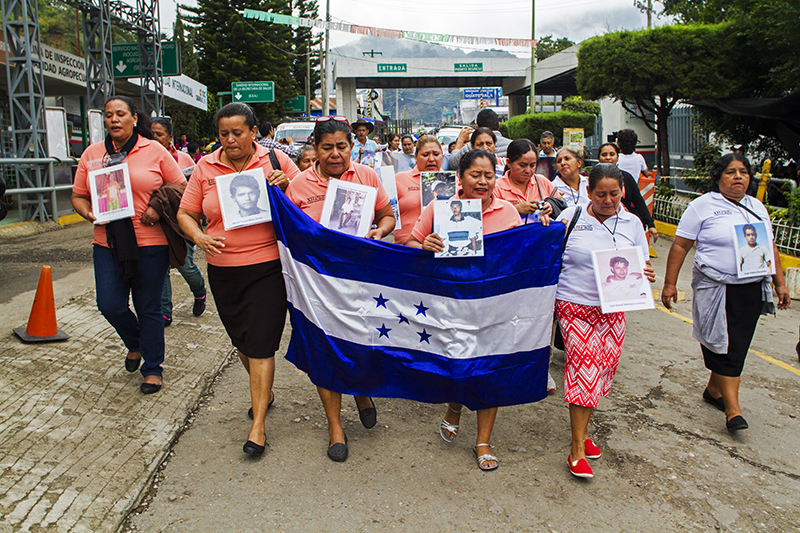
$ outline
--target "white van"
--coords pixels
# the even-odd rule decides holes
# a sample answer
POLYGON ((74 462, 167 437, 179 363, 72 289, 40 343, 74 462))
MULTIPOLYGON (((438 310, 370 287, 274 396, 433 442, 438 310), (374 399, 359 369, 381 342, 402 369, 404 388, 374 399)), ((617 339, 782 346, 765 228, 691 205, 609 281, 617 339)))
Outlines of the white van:
POLYGON ((279 141, 284 138, 289 138, 294 146, 301 146, 307 143, 307 140, 314 130, 315 122, 288 122, 278 125, 275 130, 274 140, 279 141))

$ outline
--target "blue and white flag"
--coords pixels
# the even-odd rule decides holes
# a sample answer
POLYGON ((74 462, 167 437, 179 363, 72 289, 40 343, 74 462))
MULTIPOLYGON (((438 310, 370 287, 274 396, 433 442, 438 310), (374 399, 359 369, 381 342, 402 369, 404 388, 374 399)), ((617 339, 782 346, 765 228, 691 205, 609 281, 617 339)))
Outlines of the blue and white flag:
POLYGON ((484 238, 485 256, 443 260, 434 258, 432 253, 400 245, 350 236, 321 226, 296 207, 276 187, 269 187, 273 216, 287 292, 292 334, 286 358, 308 374, 314 384, 336 392, 376 397, 404 398, 429 403, 460 402, 472 410, 533 402, 545 398, 553 311, 564 236, 564 224, 523 226, 484 238))

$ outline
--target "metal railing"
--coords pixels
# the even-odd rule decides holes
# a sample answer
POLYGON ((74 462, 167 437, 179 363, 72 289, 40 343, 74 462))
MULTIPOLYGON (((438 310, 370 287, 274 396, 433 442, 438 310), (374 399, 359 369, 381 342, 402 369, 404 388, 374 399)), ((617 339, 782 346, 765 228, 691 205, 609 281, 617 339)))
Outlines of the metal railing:
MULTIPOLYGON (((8 196, 19 196, 33 194, 39 195, 39 201, 40 207, 37 211, 39 220, 44 223, 48 218, 48 214, 44 207, 45 200, 44 194, 50 193, 50 216, 55 220, 58 216, 58 204, 57 195, 58 191, 71 190, 73 184, 56 185, 54 165, 67 163, 73 165, 78 165, 78 160, 74 158, 61 159, 55 158, 0 158, 0 165, 29 166, 41 165, 47 167, 47 180, 49 185, 37 187, 25 187, 12 189, 8 189, 5 194, 8 196)), ((22 207, 23 201, 17 201, 18 207, 20 214, 20 220, 23 220, 22 207)))

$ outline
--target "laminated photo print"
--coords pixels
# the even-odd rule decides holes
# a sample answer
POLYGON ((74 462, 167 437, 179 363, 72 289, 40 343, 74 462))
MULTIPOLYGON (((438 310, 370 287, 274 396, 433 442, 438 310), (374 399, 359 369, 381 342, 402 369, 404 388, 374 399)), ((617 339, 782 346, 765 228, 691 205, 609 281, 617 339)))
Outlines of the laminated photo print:
POLYGON ((754 222, 734 225, 732 229, 736 256, 737 278, 743 278, 776 274, 773 247, 773 239, 764 221, 754 222))
POLYGON ((592 251, 592 258, 597 287, 600 298, 602 312, 606 313, 650 309, 655 308, 652 290, 643 270, 642 251, 637 247, 626 248, 592 251))
POLYGON ((453 199, 451 200, 436 200, 434 204, 434 221, 433 230, 442 240, 444 244, 444 250, 435 254, 436 258, 443 258, 473 256, 484 256, 481 200, 477 199, 462 200, 453 199))
POLYGON ((423 210, 431 202, 435 200, 446 200, 452 197, 456 194, 456 171, 441 171, 439 172, 420 172, 421 188, 421 206, 423 210))
POLYGON ((402 229, 400 215, 394 167, 390 166, 383 166, 381 167, 376 167, 375 170, 385 189, 389 197, 392 210, 395 220, 395 229, 402 229))
POLYGON ((95 224, 103 224, 113 221, 131 217, 135 215, 132 196, 131 184, 128 163, 123 163, 110 166, 97 168, 88 172, 88 179, 93 213, 95 217, 95 224))
POLYGON ((364 237, 370 230, 374 214, 377 192, 376 188, 356 183, 347 182, 331 178, 328 185, 320 221, 323 226, 344 233, 360 237, 364 237))
POLYGON ((263 168, 255 168, 239 173, 234 173, 221 176, 215 178, 224 228, 227 231, 272 221, 271 214, 267 193, 267 184, 263 168))

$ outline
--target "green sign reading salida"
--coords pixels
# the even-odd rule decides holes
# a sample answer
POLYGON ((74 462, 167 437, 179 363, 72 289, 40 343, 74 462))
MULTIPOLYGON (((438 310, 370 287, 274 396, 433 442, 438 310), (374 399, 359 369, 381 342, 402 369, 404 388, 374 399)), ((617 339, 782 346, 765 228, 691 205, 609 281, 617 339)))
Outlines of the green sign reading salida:
POLYGON ((407 72, 407 64, 377 64, 377 70, 379 73, 402 72, 407 72))
POLYGON ((454 63, 454 72, 483 72, 483 63, 454 63))

